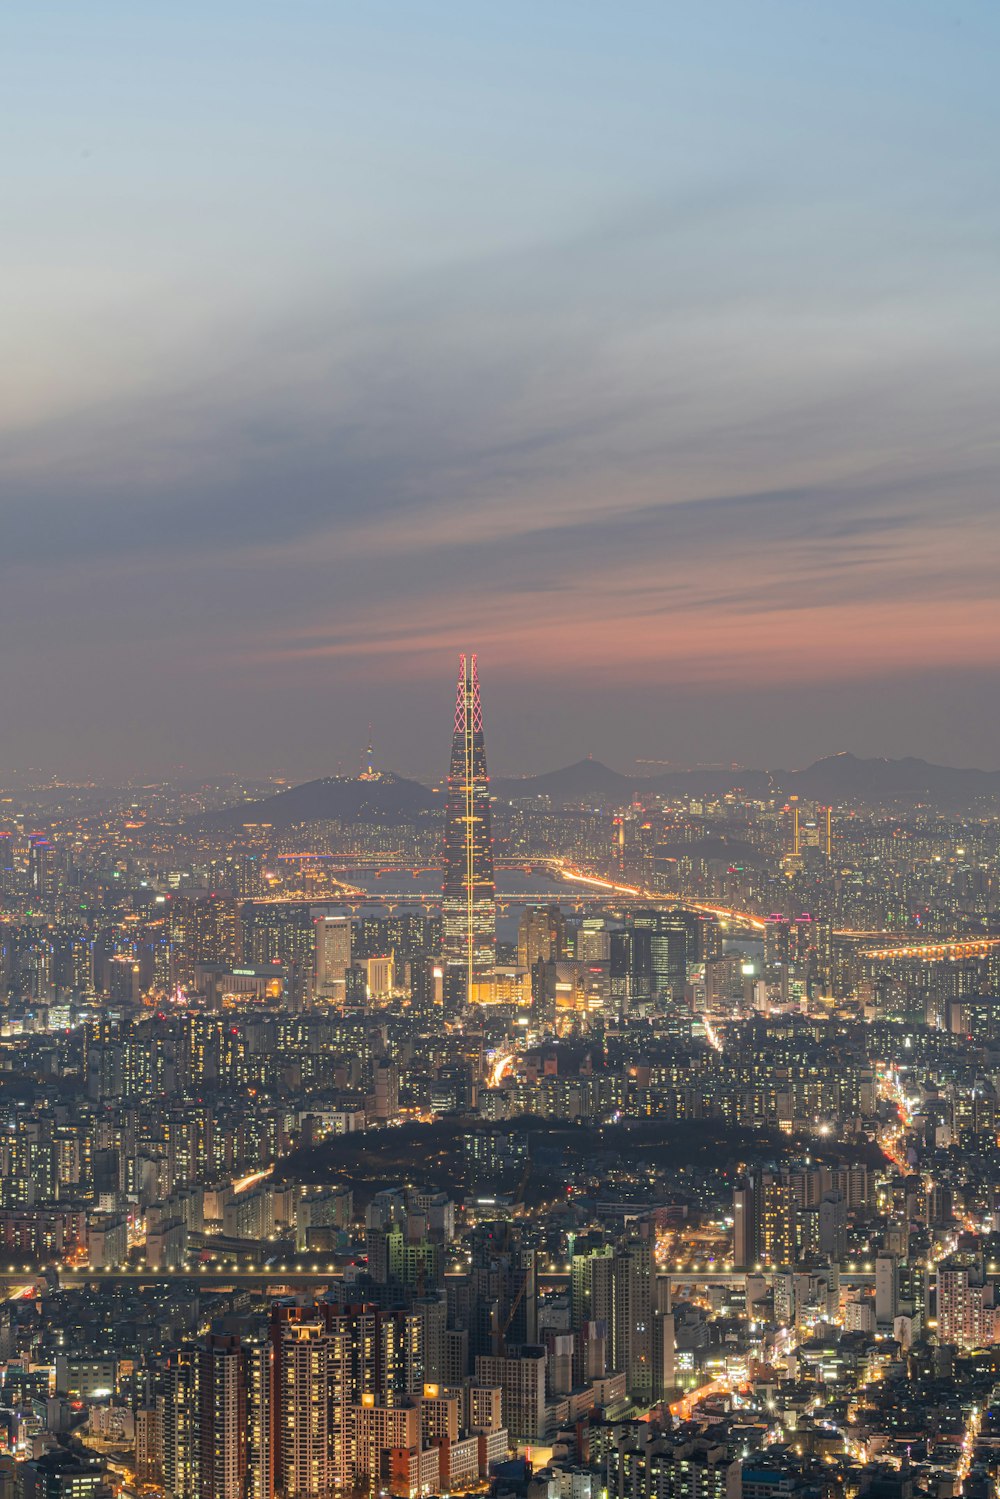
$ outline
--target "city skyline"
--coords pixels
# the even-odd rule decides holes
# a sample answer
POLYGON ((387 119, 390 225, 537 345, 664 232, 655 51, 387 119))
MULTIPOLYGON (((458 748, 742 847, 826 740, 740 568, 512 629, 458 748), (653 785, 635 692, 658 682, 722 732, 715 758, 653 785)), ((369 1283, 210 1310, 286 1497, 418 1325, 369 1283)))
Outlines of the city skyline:
POLYGON ((408 749, 406 769, 433 774, 451 657, 473 639, 491 683, 494 764, 512 774, 566 762, 565 744, 622 766, 638 757, 796 765, 837 749, 998 766, 995 406, 1000 359, 991 306, 997 209, 989 172, 999 116, 991 69, 1000 17, 981 8, 852 4, 821 16, 787 3, 676 12, 638 3, 626 27, 598 8, 513 6, 495 14, 442 3, 393 8, 305 4, 295 25, 260 4, 122 12, 106 2, 61 17, 54 47, 49 6, 20 8, 3 20, 3 81, 15 152, 8 183, 9 351, 0 432, 3 553, 3 763, 101 777, 274 768, 296 778, 353 765, 368 722, 408 749))
POLYGON ((38 0, 0 14, 6 341, 0 391, 0 1499, 1000 1499, 1000 591, 997 283, 1000 9, 972 0, 461 3, 457 0, 175 0, 169 5, 38 0))

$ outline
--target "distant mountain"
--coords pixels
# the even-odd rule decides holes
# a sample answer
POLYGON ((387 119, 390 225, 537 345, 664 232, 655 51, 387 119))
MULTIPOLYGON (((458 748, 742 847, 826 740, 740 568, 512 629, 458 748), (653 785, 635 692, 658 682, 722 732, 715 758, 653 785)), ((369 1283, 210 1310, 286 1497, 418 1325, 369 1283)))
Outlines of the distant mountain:
MULTIPOLYGON (((649 795, 719 796, 738 789, 753 798, 795 794, 819 802, 890 805, 925 801, 953 808, 967 807, 978 800, 1000 798, 1000 772, 942 767, 917 759, 864 759, 842 752, 795 771, 697 769, 667 772, 651 777, 631 777, 590 758, 532 777, 494 779, 490 788, 500 801, 544 798, 556 807, 570 805, 618 806, 649 795)), ((375 781, 333 776, 314 780, 256 801, 246 801, 201 815, 187 825, 194 831, 236 831, 245 823, 269 823, 279 828, 320 821, 401 823, 444 807, 444 796, 413 780, 387 773, 375 781)))
POLYGON ((520 779, 501 778, 490 782, 493 794, 505 800, 547 796, 555 805, 575 803, 620 804, 632 798, 652 793, 720 795, 738 786, 755 795, 765 795, 770 784, 766 772, 739 770, 735 771, 712 769, 668 772, 652 777, 633 777, 615 771, 597 760, 585 759, 563 769, 520 779))
POLYGON ((979 799, 1000 797, 1000 773, 938 766, 919 759, 863 759, 846 752, 824 758, 801 770, 701 769, 670 771, 646 778, 622 775, 596 760, 584 760, 560 770, 521 779, 500 778, 491 783, 494 794, 503 799, 548 798, 555 805, 586 803, 614 805, 648 794, 718 796, 740 789, 752 798, 794 793, 817 801, 889 804, 925 801, 951 806, 966 806, 979 799))
POLYGON ((192 830, 206 832, 236 830, 246 823, 268 823, 283 829, 296 824, 322 821, 403 823, 420 814, 436 810, 442 803, 440 797, 418 782, 386 773, 376 781, 333 776, 314 780, 257 801, 245 801, 230 807, 201 815, 189 824, 192 830))
POLYGON ((625 801, 640 782, 593 759, 585 759, 565 768, 523 778, 504 778, 491 780, 491 792, 503 800, 545 796, 558 804, 567 801, 625 801))
POLYGON ((924 800, 964 806, 977 799, 1000 796, 1000 773, 941 766, 911 757, 896 760, 880 758, 863 759, 844 752, 823 759, 800 771, 775 776, 783 789, 796 791, 803 796, 822 801, 857 801, 875 803, 924 800))

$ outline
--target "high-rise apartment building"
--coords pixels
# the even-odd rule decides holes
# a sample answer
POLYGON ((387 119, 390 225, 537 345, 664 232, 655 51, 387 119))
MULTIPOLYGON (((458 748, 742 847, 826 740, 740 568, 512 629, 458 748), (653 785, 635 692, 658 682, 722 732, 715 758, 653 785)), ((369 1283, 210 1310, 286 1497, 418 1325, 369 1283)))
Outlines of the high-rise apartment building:
POLYGON ((752 1268, 757 1265, 786 1266, 793 1264, 797 1257, 797 1211, 794 1187, 789 1173, 758 1170, 738 1181, 734 1189, 733 1259, 738 1268, 752 1268))
POLYGON ((504 1420, 514 1441, 524 1443, 537 1443, 546 1436, 546 1349, 539 1345, 518 1347, 508 1355, 480 1355, 476 1360, 476 1380, 480 1385, 501 1388, 504 1420))
POLYGON ((956 1254, 940 1262, 937 1274, 938 1339, 943 1344, 949 1344, 964 1348, 984 1346, 994 1341, 993 1285, 984 1281, 982 1263, 970 1254, 956 1254))
POLYGON ((196 1406, 197 1438, 195 1455, 198 1499, 244 1499, 247 1474, 247 1389, 244 1369, 245 1357, 238 1338, 231 1335, 212 1335, 196 1355, 196 1406))
POLYGON ((247 1353, 235 1335, 212 1335, 200 1347, 179 1349, 165 1372, 161 1433, 163 1486, 170 1499, 244 1499, 250 1474, 248 1432, 255 1424, 249 1417, 248 1402, 247 1353))
MULTIPOLYGON (((336 1480, 336 1459, 340 1454, 330 1426, 335 1417, 331 1395, 335 1357, 334 1339, 320 1308, 277 1307, 272 1319, 273 1365, 271 1443, 272 1478, 276 1491, 292 1499, 314 1499, 333 1490, 336 1480)), ((338 1392, 343 1395, 343 1380, 337 1380, 338 1392)))

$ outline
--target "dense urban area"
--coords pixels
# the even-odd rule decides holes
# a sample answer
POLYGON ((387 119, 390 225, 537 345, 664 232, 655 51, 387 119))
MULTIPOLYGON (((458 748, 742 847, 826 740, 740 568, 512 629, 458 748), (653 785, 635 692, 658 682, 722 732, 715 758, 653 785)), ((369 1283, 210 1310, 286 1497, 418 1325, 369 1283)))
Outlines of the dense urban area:
POLYGON ((476 660, 460 667, 450 775, 435 789, 379 769, 370 749, 358 773, 286 788, 270 782, 90 787, 9 775, 0 800, 0 1152, 0 1497, 150 1495, 187 1499, 479 1493, 521 1499, 995 1499, 1000 1489, 1000 779, 906 762, 862 762, 842 754, 795 773, 643 766, 629 778, 590 760, 526 781, 488 781, 476 660))

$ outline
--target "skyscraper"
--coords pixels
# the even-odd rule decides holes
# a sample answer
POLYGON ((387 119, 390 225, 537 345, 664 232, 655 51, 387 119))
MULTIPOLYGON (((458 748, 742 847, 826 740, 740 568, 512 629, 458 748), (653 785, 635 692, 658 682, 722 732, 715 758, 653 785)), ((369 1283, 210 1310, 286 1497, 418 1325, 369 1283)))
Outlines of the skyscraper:
POLYGON ((171 1499, 244 1499, 248 1474, 246 1352, 237 1336, 212 1335, 198 1347, 185 1346, 176 1352, 165 1371, 162 1425, 164 1487, 171 1499))
POLYGON ((788 1172, 779 1173, 757 1169, 748 1176, 738 1180, 734 1187, 733 1259, 737 1268, 751 1268, 762 1263, 769 1266, 788 1266, 794 1264, 798 1254, 796 1205, 788 1172))
POLYGON ((442 954, 451 979, 457 979, 468 995, 475 980, 494 969, 496 956, 496 924, 494 872, 489 795, 480 694, 476 655, 461 655, 449 779, 443 858, 444 868, 442 926, 442 954))
POLYGON ((196 1492, 200 1499, 241 1499, 246 1491, 247 1469, 247 1397, 245 1371, 245 1354, 236 1335, 211 1335, 197 1352, 195 1415, 197 1430, 195 1446, 196 1492))

